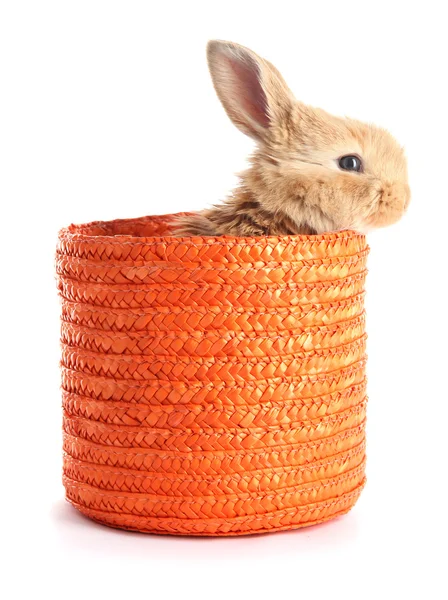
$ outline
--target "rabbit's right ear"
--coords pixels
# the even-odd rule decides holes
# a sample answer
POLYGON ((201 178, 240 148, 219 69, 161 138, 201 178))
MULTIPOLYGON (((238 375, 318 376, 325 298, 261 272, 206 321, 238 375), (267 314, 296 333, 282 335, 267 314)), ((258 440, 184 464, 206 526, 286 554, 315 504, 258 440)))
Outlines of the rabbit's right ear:
POLYGON ((208 64, 216 92, 228 115, 235 125, 244 133, 259 141, 266 141, 269 137, 270 127, 283 122, 287 120, 294 102, 294 97, 280 74, 274 66, 247 48, 231 42, 213 40, 208 43, 207 50, 208 64))

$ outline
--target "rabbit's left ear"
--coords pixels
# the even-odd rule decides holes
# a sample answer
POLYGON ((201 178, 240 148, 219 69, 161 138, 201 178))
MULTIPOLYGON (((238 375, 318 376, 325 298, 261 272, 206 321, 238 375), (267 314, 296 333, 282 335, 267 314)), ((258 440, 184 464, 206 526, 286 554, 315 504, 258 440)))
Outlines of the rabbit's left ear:
POLYGON ((244 133, 259 141, 268 140, 271 126, 279 124, 287 120, 294 102, 294 98, 283 78, 274 66, 247 48, 231 42, 213 40, 208 43, 207 50, 208 63, 214 86, 218 96, 232 122, 244 133))

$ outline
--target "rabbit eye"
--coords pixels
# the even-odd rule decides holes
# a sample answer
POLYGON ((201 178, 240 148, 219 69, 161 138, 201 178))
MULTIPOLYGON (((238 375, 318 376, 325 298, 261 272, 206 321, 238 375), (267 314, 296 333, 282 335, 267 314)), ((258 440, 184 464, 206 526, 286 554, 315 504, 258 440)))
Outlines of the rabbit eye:
POLYGON ((353 155, 347 155, 339 158, 339 167, 343 170, 360 172, 362 169, 362 163, 361 159, 357 156, 353 155))

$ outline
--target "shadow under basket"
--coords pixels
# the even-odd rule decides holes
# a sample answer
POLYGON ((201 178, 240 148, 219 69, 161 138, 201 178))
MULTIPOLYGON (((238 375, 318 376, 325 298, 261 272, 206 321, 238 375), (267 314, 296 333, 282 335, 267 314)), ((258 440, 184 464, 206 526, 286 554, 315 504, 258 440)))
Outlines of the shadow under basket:
POLYGON ((364 236, 350 231, 311 236, 227 237, 172 237, 169 230, 174 214, 71 226, 60 232, 56 260, 59 291, 62 299, 63 482, 69 502, 90 518, 113 527, 146 532, 194 535, 240 535, 290 529, 316 524, 345 513, 355 504, 365 483, 365 413, 366 409, 364 287, 368 249, 364 236))

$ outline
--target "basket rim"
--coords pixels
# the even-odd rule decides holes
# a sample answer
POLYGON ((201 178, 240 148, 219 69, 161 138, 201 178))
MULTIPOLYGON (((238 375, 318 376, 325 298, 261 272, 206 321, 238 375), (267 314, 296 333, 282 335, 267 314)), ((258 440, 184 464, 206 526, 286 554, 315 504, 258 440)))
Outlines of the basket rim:
POLYGON ((179 212, 175 213, 143 216, 144 217, 123 218, 108 220, 99 220, 81 224, 71 224, 67 227, 61 228, 58 235, 59 239, 70 239, 78 241, 117 243, 141 243, 145 244, 160 243, 170 243, 198 245, 208 245, 215 244, 228 246, 247 245, 272 246, 281 242, 289 244, 315 244, 325 242, 333 242, 337 240, 346 240, 365 239, 365 234, 350 229, 311 235, 299 234, 294 235, 246 236, 233 236, 229 235, 215 236, 176 236, 170 235, 140 236, 129 234, 107 235, 94 235, 85 231, 94 227, 99 228, 114 225, 122 225, 127 224, 132 225, 147 224, 151 221, 168 224, 177 217, 191 215, 191 212, 179 212))

